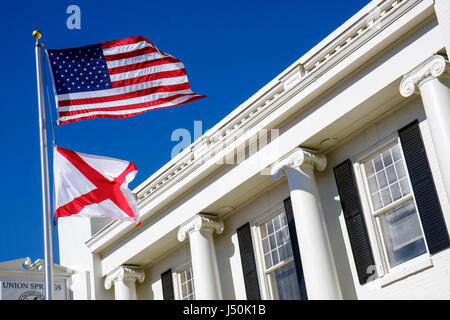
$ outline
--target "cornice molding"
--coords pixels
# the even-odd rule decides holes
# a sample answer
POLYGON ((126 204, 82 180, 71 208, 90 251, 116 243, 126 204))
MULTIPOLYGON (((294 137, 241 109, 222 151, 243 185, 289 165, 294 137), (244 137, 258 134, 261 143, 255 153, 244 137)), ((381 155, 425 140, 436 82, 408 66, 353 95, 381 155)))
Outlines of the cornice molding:
POLYGON ((326 157, 322 154, 317 153, 298 147, 288 154, 282 159, 278 162, 273 165, 271 171, 271 175, 274 180, 279 180, 283 174, 283 171, 287 168, 299 168, 303 166, 310 166, 315 167, 318 171, 322 171, 326 168, 327 162, 326 157))
POLYGON ((107 275, 105 279, 105 287, 108 291, 116 281, 121 281, 131 280, 135 281, 138 280, 141 284, 145 278, 145 273, 140 267, 123 265, 124 266, 120 266, 107 275))
POLYGON ((203 214, 198 214, 192 218, 182 225, 180 227, 178 231, 177 237, 180 242, 183 242, 186 238, 188 236, 193 232, 197 232, 203 229, 208 229, 214 232, 214 231, 218 234, 222 233, 224 229, 224 224, 222 220, 215 217, 215 216, 203 214))
POLYGON ((433 55, 411 71, 403 77, 400 86, 400 92, 402 96, 407 97, 419 92, 421 85, 427 81, 437 78, 445 73, 449 71, 449 64, 443 56, 439 55, 433 55))

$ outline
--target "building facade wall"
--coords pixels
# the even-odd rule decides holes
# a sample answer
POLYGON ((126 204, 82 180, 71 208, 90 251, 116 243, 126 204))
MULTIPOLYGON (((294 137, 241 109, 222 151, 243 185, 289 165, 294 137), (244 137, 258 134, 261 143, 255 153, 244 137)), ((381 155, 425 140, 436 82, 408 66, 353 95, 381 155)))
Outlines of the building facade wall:
MULTIPOLYGON (((450 209, 443 178, 438 162, 438 150, 434 148, 430 125, 420 94, 404 99, 399 92, 399 85, 403 77, 429 57, 436 54, 446 55, 441 28, 433 10, 433 1, 424 0, 395 20, 383 26, 383 32, 377 34, 316 78, 312 84, 282 98, 281 107, 242 133, 248 135, 264 124, 279 129, 280 135, 275 141, 280 143, 279 153, 268 155, 263 162, 252 166, 250 154, 242 163, 211 166, 199 175, 194 171, 152 200, 141 200, 143 214, 152 213, 137 232, 120 224, 111 224, 105 229, 95 235, 90 225, 80 226, 85 232, 85 236, 77 238, 70 229, 73 225, 60 224, 61 263, 90 272, 91 299, 110 299, 114 297, 113 291, 102 288, 102 282, 120 265, 138 265, 146 277, 136 277, 136 295, 138 299, 163 299, 161 275, 171 268, 175 299, 181 299, 179 272, 192 262, 189 236, 178 241, 176 234, 183 224, 199 214, 216 214, 222 203, 233 205, 230 212, 220 215, 224 228, 213 233, 214 253, 218 271, 218 284, 222 299, 242 300, 247 298, 241 260, 237 229, 250 222, 261 299, 273 299, 265 271, 258 225, 273 213, 284 210, 283 201, 291 195, 287 174, 276 182, 269 174, 263 177, 259 174, 297 147, 313 149, 328 159, 326 169, 313 171, 318 191, 318 212, 322 211, 325 224, 324 231, 329 241, 340 293, 344 299, 448 299, 450 291, 449 266, 450 248, 433 255, 427 253, 391 272, 383 271, 379 235, 367 207, 368 200, 363 187, 357 183, 379 278, 360 286, 336 184, 333 168, 346 159, 356 162, 369 152, 397 135, 398 130, 414 120, 418 121, 445 221, 450 226, 450 209), (335 145, 324 147, 321 143, 326 137, 336 137, 335 145), (73 251, 82 258, 77 260, 72 255, 73 251), (184 192, 178 191, 189 184, 184 192)), ((343 26, 347 27, 363 14, 358 14, 343 26)), ((367 8, 387 1, 373 1, 367 8)), ((289 71, 279 78, 291 77, 289 71)), ((307 61, 312 53, 298 61, 307 61)), ((357 172, 357 181, 362 182, 357 172)), ((302 208, 297 208, 300 216, 302 208)))
MULTIPOLYGON (((450 276, 450 248, 428 258, 433 265, 425 264, 421 269, 399 274, 397 280, 386 284, 381 278, 364 285, 359 285, 356 275, 354 262, 339 201, 335 199, 337 192, 332 168, 346 158, 354 159, 380 142, 396 134, 397 130, 413 120, 418 119, 436 186, 446 221, 449 221, 450 208, 447 201, 427 122, 420 99, 418 97, 400 104, 390 112, 377 119, 372 123, 353 135, 326 154, 329 162, 326 170, 316 175, 321 200, 341 288, 344 299, 445 299, 449 297, 450 285, 445 285, 450 276)), ((224 218, 224 233, 215 236, 215 245, 220 277, 221 287, 224 299, 246 300, 246 296, 236 229, 245 223, 250 222, 256 235, 257 219, 275 207, 282 205, 283 200, 289 197, 289 189, 285 178, 259 195, 250 199, 242 206, 234 210, 224 218)), ((174 287, 176 291, 179 287, 176 278, 176 270, 190 262, 189 246, 185 243, 146 269, 146 280, 137 286, 139 299, 163 299, 160 274, 172 267, 174 274, 174 287)), ((257 258, 259 282, 263 300, 270 298, 262 269, 261 249, 255 235, 254 246, 257 258)), ((367 224, 372 223, 368 217, 367 224)))

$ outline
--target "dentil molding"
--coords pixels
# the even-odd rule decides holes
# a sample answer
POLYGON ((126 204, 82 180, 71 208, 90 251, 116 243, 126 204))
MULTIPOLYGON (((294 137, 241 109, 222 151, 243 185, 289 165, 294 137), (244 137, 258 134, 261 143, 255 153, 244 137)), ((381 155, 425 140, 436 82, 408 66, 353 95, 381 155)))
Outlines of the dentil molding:
POLYGON ((324 155, 317 153, 298 147, 296 148, 290 153, 285 157, 278 162, 273 165, 271 171, 271 175, 274 180, 278 180, 282 177, 283 171, 287 168, 300 168, 301 166, 308 165, 314 167, 319 171, 323 171, 326 167, 327 163, 327 159, 324 155))
POLYGON ((198 214, 192 218, 182 225, 179 228, 177 237, 180 242, 183 242, 186 238, 189 235, 193 232, 197 232, 203 229, 209 229, 218 234, 222 234, 224 227, 223 221, 221 219, 217 219, 214 215, 198 214))
POLYGON ((105 287, 108 291, 111 288, 112 284, 118 281, 122 281, 131 280, 135 281, 138 280, 141 284, 145 278, 145 274, 139 267, 123 265, 124 266, 120 266, 107 275, 105 282, 105 287))
POLYGON ((401 82, 400 87, 400 92, 403 97, 408 97, 417 92, 421 85, 425 82, 429 80, 437 78, 445 73, 449 71, 449 66, 446 60, 443 56, 439 55, 433 55, 407 74, 406 74, 401 82))

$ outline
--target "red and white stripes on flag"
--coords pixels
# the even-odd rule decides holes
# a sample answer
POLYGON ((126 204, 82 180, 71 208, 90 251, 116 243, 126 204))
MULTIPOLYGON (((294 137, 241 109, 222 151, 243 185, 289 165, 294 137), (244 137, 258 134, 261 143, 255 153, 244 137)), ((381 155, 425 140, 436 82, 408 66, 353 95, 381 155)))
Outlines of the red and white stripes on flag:
POLYGON ((134 178, 138 170, 132 162, 81 153, 56 146, 54 150, 54 177, 55 199, 55 217, 65 217, 69 216, 84 217, 107 217, 120 220, 140 222, 139 213, 135 199, 128 185, 134 178))
POLYGON ((98 44, 75 48, 65 49, 46 49, 52 74, 58 114, 58 125, 83 120, 100 117, 121 118, 133 116, 153 109, 170 107, 184 104, 206 97, 194 93, 190 88, 185 68, 182 62, 170 55, 160 51, 148 40, 141 36, 136 36, 118 40, 103 42, 98 44))

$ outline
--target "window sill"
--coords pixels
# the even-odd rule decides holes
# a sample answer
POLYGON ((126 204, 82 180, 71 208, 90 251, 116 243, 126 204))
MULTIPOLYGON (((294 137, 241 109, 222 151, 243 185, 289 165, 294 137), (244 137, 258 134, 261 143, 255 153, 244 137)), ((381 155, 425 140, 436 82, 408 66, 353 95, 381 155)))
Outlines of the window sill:
POLYGON ((426 256, 424 257, 419 257, 408 263, 404 266, 398 269, 392 271, 392 273, 387 274, 380 278, 379 279, 379 284, 382 288, 417 273, 429 268, 433 267, 433 263, 431 257, 426 256))

